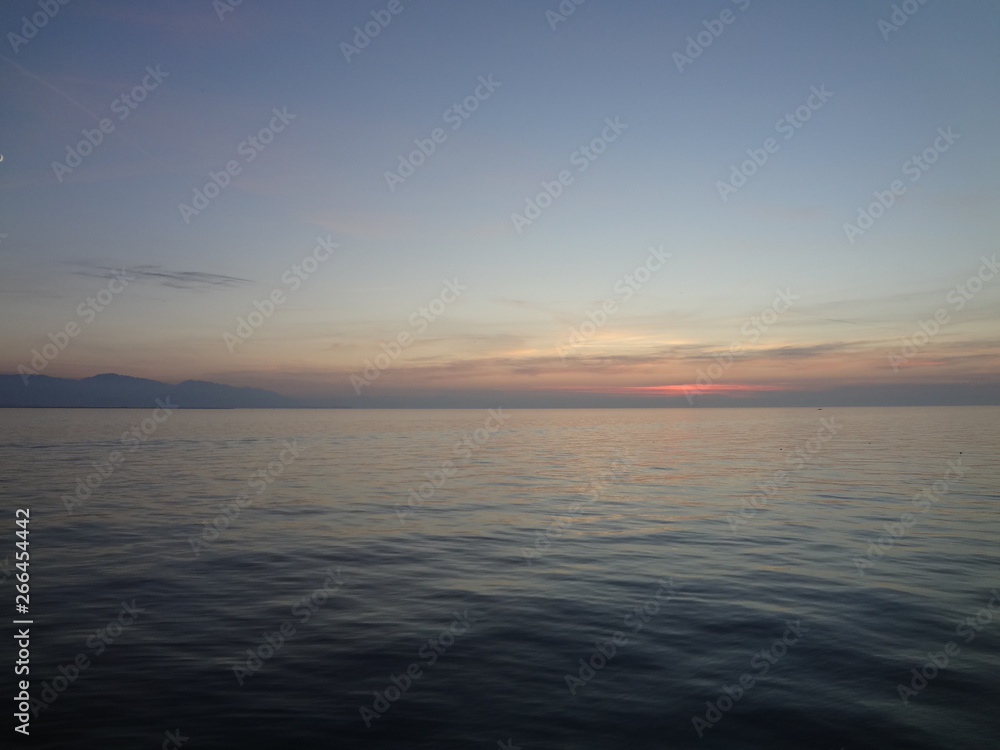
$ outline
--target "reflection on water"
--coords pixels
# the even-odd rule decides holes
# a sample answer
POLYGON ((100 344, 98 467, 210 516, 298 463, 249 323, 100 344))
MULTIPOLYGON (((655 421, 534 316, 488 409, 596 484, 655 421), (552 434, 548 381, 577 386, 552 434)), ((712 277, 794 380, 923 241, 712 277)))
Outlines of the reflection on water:
POLYGON ((320 747, 497 748, 500 741, 524 748, 976 748, 996 744, 1000 646, 998 549, 1000 408, 885 409, 502 410, 502 421, 484 410, 176 411, 136 443, 122 438, 153 413, 136 410, 5 410, 0 449, 4 509, 32 508, 32 693, 47 700, 31 727, 34 747, 161 747, 167 732, 180 731, 185 747, 320 747), (89 662, 72 681, 64 676, 79 656, 89 662))

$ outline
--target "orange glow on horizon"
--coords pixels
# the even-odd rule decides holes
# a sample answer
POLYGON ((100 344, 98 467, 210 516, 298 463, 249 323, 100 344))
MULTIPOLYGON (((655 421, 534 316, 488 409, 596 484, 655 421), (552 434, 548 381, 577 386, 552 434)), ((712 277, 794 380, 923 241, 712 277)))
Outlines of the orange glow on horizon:
POLYGON ((795 389, 783 385, 737 384, 709 383, 704 384, 691 383, 683 384, 648 386, 567 386, 556 390, 565 390, 612 394, 669 395, 684 395, 690 393, 756 391, 778 391, 795 389))

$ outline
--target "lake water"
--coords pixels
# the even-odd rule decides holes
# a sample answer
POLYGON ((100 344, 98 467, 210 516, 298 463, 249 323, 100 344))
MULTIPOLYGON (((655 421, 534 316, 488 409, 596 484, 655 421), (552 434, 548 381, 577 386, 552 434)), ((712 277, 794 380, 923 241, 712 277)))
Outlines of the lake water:
MULTIPOLYGON (((302 411, 0 410, 0 488, 6 525, 4 591, 13 600, 14 508, 31 508, 31 694, 36 700, 30 746, 42 748, 621 748, 955 749, 1000 747, 1000 407, 944 408, 302 411)), ((14 650, 3 653, 10 688, 14 650)))

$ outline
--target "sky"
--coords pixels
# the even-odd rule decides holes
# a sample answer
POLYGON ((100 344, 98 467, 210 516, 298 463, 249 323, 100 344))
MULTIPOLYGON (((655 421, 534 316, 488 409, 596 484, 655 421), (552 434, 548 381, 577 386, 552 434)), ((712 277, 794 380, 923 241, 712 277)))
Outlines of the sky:
POLYGON ((997 264, 1000 185, 1000 6, 992 0, 646 2, 595 0, 262 2, 234 0, 15 2, 0 21, 0 372, 77 378, 111 372, 172 382, 201 379, 352 406, 662 406, 1000 403, 1000 268, 997 264))

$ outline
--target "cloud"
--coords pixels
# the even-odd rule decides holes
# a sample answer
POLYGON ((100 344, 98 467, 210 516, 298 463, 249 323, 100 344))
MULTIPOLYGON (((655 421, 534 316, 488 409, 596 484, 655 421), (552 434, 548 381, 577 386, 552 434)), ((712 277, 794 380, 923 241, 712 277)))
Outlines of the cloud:
POLYGON ((217 288, 230 288, 255 282, 243 278, 197 271, 186 271, 170 270, 158 265, 147 265, 128 267, 124 269, 108 267, 95 264, 81 264, 87 266, 86 270, 76 271, 77 275, 102 278, 107 278, 112 271, 123 270, 137 281, 141 281, 171 288, 203 290, 217 288))
MULTIPOLYGON (((549 305, 538 303, 528 300, 518 299, 500 296, 491 297, 491 301, 496 304, 520 310, 525 310, 533 312, 539 312, 552 319, 564 326, 572 326, 579 323, 581 317, 581 313, 569 314, 563 313, 554 309, 549 305)), ((599 300, 596 304, 600 304, 599 300)))

